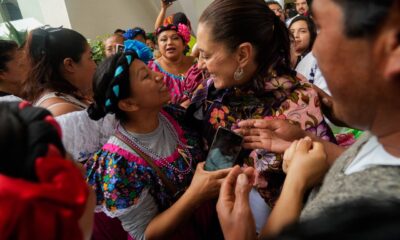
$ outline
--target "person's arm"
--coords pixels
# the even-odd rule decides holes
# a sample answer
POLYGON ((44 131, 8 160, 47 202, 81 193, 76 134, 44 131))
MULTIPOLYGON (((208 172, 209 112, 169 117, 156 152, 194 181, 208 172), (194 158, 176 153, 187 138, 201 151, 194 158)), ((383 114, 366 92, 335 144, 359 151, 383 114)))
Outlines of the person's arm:
POLYGON ((83 239, 86 240, 92 239, 91 238, 93 230, 94 215, 94 211, 96 203, 96 196, 93 189, 92 188, 88 186, 89 195, 87 200, 85 210, 82 216, 79 220, 79 225, 83 235, 83 239))
POLYGON ((260 235, 261 239, 269 236, 278 234, 285 226, 294 222, 298 221, 303 205, 304 196, 306 191, 316 185, 322 182, 322 180, 329 168, 329 165, 326 160, 326 154, 323 145, 318 142, 313 142, 309 137, 298 141, 293 142, 289 149, 285 151, 283 168, 286 170, 287 174, 282 190, 281 194, 269 217, 269 218, 260 235))
POLYGON ((219 192, 221 183, 231 169, 226 169, 210 172, 203 170, 204 162, 198 164, 195 174, 189 187, 183 195, 169 208, 152 219, 145 231, 145 237, 147 240, 154 239, 164 239, 171 234, 174 233, 181 223, 185 222, 200 205, 207 200, 217 197, 219 192))
POLYGON ((322 140, 313 134, 302 129, 298 126, 293 124, 286 120, 276 120, 254 119, 250 119, 239 122, 239 129, 235 130, 238 133, 244 136, 244 142, 243 147, 249 149, 266 149, 266 150, 278 153, 282 153, 290 146, 292 141, 308 136, 314 141, 322 143, 327 154, 327 160, 331 165, 346 149, 328 141, 322 140))
POLYGON ((219 220, 225 239, 233 240, 237 239, 240 240, 244 239, 248 240, 252 240, 256 239, 256 231, 255 222, 249 204, 249 196, 254 180, 254 169, 250 167, 242 171, 239 166, 235 166, 224 181, 221 187, 219 198, 217 204, 217 211, 219 220))
POLYGON ((172 2, 168 3, 162 0, 161 1, 161 9, 157 18, 154 26, 156 31, 160 26, 162 26, 166 13, 167 8, 171 5, 172 5, 172 2))

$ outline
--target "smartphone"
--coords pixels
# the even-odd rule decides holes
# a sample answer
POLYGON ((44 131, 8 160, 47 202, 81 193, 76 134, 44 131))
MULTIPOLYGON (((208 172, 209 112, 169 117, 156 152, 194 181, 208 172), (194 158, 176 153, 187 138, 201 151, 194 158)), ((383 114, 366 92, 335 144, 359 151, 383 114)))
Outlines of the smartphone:
POLYGON ((231 167, 238 163, 237 158, 241 150, 243 141, 243 137, 228 129, 223 127, 219 127, 215 135, 208 154, 206 160, 204 169, 208 171, 213 171, 217 170, 231 167))
POLYGON ((124 52, 125 46, 121 44, 116 44, 115 47, 115 52, 118 53, 123 53, 124 52))

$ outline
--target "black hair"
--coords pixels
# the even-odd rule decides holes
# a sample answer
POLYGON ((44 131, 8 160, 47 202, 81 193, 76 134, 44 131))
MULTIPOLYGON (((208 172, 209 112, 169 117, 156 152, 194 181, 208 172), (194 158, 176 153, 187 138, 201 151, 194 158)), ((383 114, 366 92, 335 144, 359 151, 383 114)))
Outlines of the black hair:
POLYGON ((88 46, 87 40, 79 33, 73 30, 60 27, 60 28, 46 27, 37 28, 31 31, 29 35, 26 47, 31 66, 27 79, 24 84, 24 98, 30 101, 36 101, 46 89, 50 89, 54 91, 71 95, 78 99, 82 99, 77 88, 65 79, 59 70, 65 58, 70 58, 75 62, 80 62, 82 56, 88 46))
POLYGON ((53 145, 65 156, 65 151, 58 131, 56 127, 44 119, 52 116, 50 112, 43 108, 27 106, 22 106, 28 102, 0 102, 0 151, 2 155, 0 162, 0 173, 15 178, 20 178, 31 181, 37 181, 37 177, 35 171, 35 160, 39 157, 47 155, 49 143, 53 145))
POLYGON ((355 38, 364 37, 371 37, 375 36, 380 29, 384 24, 384 22, 390 13, 391 8, 394 4, 395 0, 332 0, 340 6, 344 14, 343 25, 344 23, 345 34, 349 37, 355 38))
POLYGON ((279 75, 286 75, 295 76, 290 66, 290 43, 289 32, 285 24, 269 8, 263 0, 215 0, 205 9, 200 18, 199 22, 207 25, 211 30, 211 35, 214 41, 223 43, 232 53, 241 44, 245 42, 250 42, 255 49, 255 60, 258 65, 255 75, 255 81, 252 82, 255 88, 260 90, 263 89, 267 76, 271 77, 273 69, 279 77, 279 75))
POLYGON ((90 118, 94 120, 98 120, 104 117, 108 113, 115 113, 117 119, 121 120, 125 120, 125 113, 118 108, 118 101, 129 97, 131 88, 130 83, 129 69, 130 65, 127 61, 127 57, 130 56, 132 62, 138 57, 136 52, 130 51, 125 53, 118 53, 106 59, 98 66, 94 75, 93 83, 94 99, 94 103, 91 104, 87 110, 90 118), (115 94, 115 86, 118 85, 118 94, 115 94), (119 72, 119 74, 115 73, 119 72))
POLYGON ((282 10, 282 6, 280 5, 281 4, 275 1, 271 0, 269 1, 267 1, 266 4, 268 6, 272 5, 276 5, 280 6, 280 7, 282 10))
POLYGON ((7 40, 0 40, 0 71, 6 71, 8 70, 6 65, 11 59, 12 61, 13 56, 12 56, 14 52, 18 49, 18 45, 15 41, 7 40))
POLYGON ((118 28, 118 30, 117 28, 114 32, 114 34, 122 34, 126 32, 126 31, 118 28))
POLYGON ((288 27, 289 31, 290 29, 290 28, 295 22, 300 21, 305 21, 307 24, 308 30, 310 34, 310 40, 308 48, 306 49, 302 55, 304 56, 311 51, 314 43, 317 36, 317 32, 316 27, 314 22, 310 17, 304 16, 298 16, 293 19, 288 27))
POLYGON ((124 39, 127 40, 133 40, 139 35, 143 36, 143 37, 146 41, 146 33, 143 28, 138 27, 137 27, 130 29, 126 30, 123 34, 124 39))
POLYGON ((189 20, 186 15, 182 12, 178 12, 174 14, 173 13, 173 17, 172 24, 177 25, 180 23, 186 25, 191 31, 191 24, 189 20))
POLYGON ((321 214, 317 217, 287 226, 278 236, 267 239, 284 240, 297 240, 304 239, 311 240, 315 239, 334 240, 338 239, 353 240, 365 240, 363 239, 375 240, 386 239, 384 240, 398 239, 400 235, 400 201, 397 199, 366 199, 359 199, 344 203, 328 208, 321 214))

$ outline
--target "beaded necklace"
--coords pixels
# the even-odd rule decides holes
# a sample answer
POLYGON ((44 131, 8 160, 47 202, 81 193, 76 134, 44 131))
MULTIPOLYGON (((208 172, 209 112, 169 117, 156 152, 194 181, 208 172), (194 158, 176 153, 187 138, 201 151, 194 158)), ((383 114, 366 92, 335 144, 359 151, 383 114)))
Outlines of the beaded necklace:
POLYGON ((176 144, 176 148, 181 148, 188 157, 189 158, 189 162, 186 161, 188 165, 187 169, 181 170, 177 168, 168 162, 167 158, 161 156, 155 152, 155 151, 144 144, 136 137, 131 134, 118 123, 117 131, 121 134, 125 141, 129 142, 131 144, 136 146, 144 153, 150 157, 153 161, 157 161, 163 166, 174 171, 185 175, 192 171, 192 164, 193 158, 189 150, 190 146, 188 146, 181 141, 178 134, 173 126, 166 117, 159 113, 159 118, 161 126, 167 128, 168 132, 172 136, 174 141, 176 144))

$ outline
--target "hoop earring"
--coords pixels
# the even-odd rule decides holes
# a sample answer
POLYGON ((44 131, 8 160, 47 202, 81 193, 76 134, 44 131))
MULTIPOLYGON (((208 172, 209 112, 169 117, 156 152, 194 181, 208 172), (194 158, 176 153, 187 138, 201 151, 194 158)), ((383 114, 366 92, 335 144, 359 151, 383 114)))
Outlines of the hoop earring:
POLYGON ((244 72, 243 68, 239 67, 238 67, 234 73, 234 80, 239 81, 243 78, 244 72))

